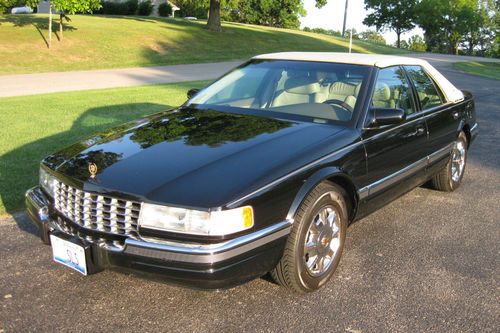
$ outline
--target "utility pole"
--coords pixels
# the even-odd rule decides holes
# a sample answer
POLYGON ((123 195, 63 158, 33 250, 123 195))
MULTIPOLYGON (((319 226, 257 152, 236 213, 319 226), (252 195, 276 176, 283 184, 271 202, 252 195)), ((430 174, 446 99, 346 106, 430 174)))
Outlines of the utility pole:
POLYGON ((348 4, 349 0, 346 0, 345 2, 345 6, 344 19, 343 24, 342 37, 344 37, 345 39, 346 24, 348 8, 348 4))

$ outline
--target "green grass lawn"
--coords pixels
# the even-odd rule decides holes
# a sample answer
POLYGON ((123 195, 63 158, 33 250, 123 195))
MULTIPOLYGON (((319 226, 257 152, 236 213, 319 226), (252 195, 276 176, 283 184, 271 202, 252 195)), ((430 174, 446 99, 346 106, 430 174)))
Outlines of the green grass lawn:
POLYGON ((38 169, 40 160, 47 155, 94 133, 110 127, 182 104, 186 99, 186 93, 189 88, 205 86, 208 82, 197 82, 148 86, 40 95, 24 97, 0 98, 0 183, 0 215, 17 212, 23 208, 24 191, 38 182, 38 169))
MULTIPOLYGON (((208 62, 245 59, 257 54, 281 51, 348 51, 349 40, 330 36, 299 31, 233 23, 223 23, 224 33, 210 33, 204 29, 205 21, 188 21, 180 19, 116 16, 87 16, 81 15, 71 16, 72 21, 67 24, 63 41, 57 41, 57 24, 54 24, 53 47, 48 51, 45 40, 48 26, 47 15, 0 15, 0 74, 26 73, 115 68, 208 62)), ((353 52, 390 54, 407 52, 396 48, 354 40, 353 52)))
POLYGON ((500 80, 500 62, 459 62, 452 65, 457 69, 468 73, 482 76, 494 79, 500 80))

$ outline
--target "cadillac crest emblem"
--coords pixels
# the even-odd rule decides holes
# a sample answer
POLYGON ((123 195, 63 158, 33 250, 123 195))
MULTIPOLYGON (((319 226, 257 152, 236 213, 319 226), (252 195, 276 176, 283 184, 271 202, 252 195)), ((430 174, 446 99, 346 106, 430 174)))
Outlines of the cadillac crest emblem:
POLYGON ((95 163, 91 163, 88 165, 88 169, 90 174, 90 178, 94 179, 96 176, 98 169, 97 165, 95 163))

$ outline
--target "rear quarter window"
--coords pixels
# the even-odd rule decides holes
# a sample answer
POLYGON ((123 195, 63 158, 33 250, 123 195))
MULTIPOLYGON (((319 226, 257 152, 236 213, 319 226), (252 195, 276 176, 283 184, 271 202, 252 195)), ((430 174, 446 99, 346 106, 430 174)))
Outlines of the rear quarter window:
POLYGON ((428 109, 444 104, 444 98, 442 93, 432 79, 426 73, 421 66, 405 66, 406 71, 416 90, 422 111, 428 109))

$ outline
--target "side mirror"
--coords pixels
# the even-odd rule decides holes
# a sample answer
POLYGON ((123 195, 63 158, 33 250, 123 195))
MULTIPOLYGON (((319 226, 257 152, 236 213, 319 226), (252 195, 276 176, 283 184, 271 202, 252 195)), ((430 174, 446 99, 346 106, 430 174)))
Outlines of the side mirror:
POLYGON ((190 89, 187 93, 188 100, 189 99, 190 99, 196 95, 200 90, 201 89, 194 88, 190 89))
POLYGON ((370 128, 383 126, 387 125, 391 125, 398 124, 402 122, 406 119, 406 114, 404 110, 399 108, 372 108, 371 111, 372 116, 372 120, 369 126, 370 128))

